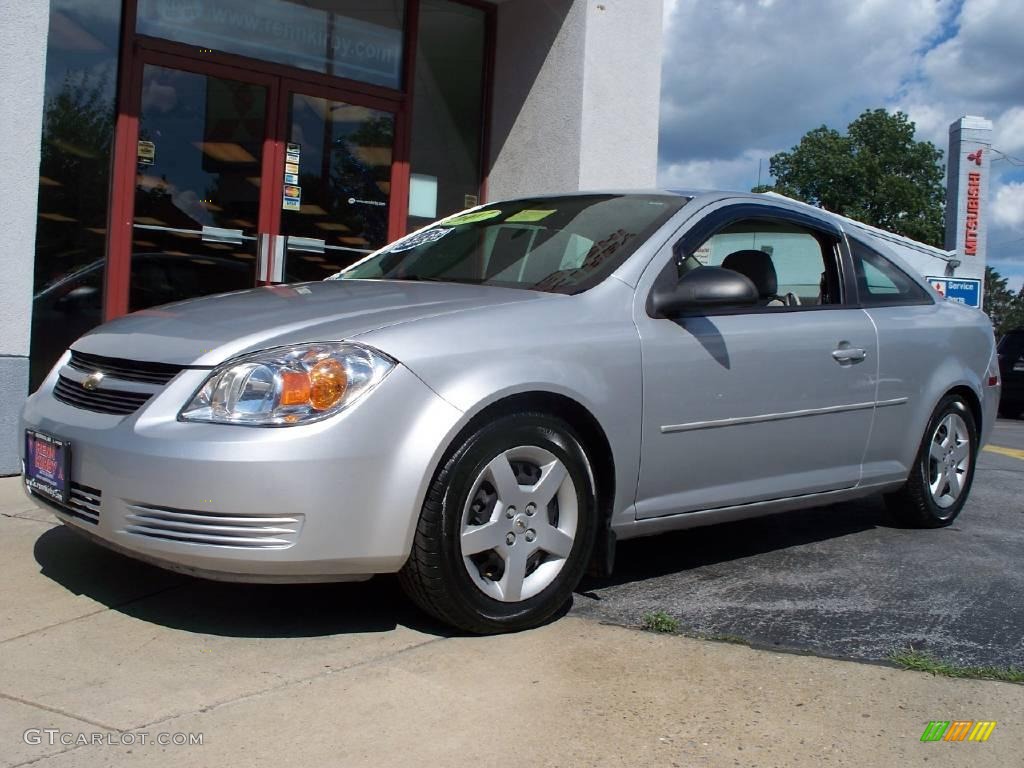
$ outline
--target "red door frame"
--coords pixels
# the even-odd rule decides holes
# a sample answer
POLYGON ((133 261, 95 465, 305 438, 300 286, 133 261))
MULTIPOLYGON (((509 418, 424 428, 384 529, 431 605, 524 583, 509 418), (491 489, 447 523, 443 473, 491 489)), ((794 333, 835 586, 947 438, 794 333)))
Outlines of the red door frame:
MULTIPOLYGON (((261 171, 262 179, 258 231, 270 235, 280 235, 280 226, 288 94, 293 91, 395 113, 395 127, 389 207, 388 238, 393 240, 405 233, 408 218, 409 166, 412 115, 420 0, 406 0, 404 31, 402 90, 395 90, 347 79, 136 34, 137 0, 124 0, 118 80, 118 112, 115 127, 104 300, 104 320, 110 320, 128 313, 141 89, 143 66, 151 64, 261 85, 268 89, 267 114, 261 171)), ((485 200, 489 165, 489 128, 495 40, 495 6, 474 0, 453 0, 482 10, 486 13, 484 90, 480 156, 482 173, 479 187, 480 201, 485 200)))

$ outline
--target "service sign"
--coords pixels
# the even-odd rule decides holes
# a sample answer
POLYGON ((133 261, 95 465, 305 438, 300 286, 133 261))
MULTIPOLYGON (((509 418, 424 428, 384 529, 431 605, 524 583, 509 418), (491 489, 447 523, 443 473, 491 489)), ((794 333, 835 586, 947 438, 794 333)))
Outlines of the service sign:
POLYGON ((931 286, 939 293, 949 300, 979 309, 981 308, 981 280, 972 278, 940 277, 930 276, 926 278, 931 286))

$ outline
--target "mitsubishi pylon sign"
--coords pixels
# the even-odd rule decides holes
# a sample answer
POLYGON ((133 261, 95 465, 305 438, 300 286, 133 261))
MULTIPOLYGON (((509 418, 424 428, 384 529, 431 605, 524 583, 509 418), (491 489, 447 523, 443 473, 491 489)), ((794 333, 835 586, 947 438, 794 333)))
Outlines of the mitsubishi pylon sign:
POLYGON ((953 123, 949 130, 949 149, 947 171, 945 246, 960 263, 955 269, 956 278, 971 278, 983 281, 986 261, 989 173, 991 150, 992 122, 982 117, 965 116, 953 123))

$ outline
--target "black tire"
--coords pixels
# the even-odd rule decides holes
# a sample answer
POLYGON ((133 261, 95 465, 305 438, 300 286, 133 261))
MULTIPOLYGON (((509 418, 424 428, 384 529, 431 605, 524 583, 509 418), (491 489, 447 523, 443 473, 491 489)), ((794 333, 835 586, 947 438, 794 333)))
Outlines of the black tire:
POLYGON ((886 495, 887 508, 900 522, 911 527, 926 528, 936 528, 948 526, 957 518, 968 498, 973 480, 978 451, 978 431, 975 419, 963 399, 955 395, 947 395, 936 407, 926 429, 913 467, 906 483, 899 491, 886 495), (932 439, 943 420, 952 413, 959 416, 966 425, 970 443, 969 448, 970 461, 964 476, 959 495, 949 507, 942 507, 935 500, 930 489, 929 478, 931 471, 931 461, 930 454, 932 439))
POLYGON ((398 576, 404 590, 421 609, 444 622, 474 634, 490 634, 523 630, 545 623, 566 605, 586 569, 597 531, 597 498, 591 464, 578 436, 568 423, 545 413, 525 412, 504 416, 480 427, 455 447, 436 473, 427 494, 416 530, 411 555, 398 576), (565 467, 576 489, 577 505, 576 531, 570 552, 554 580, 538 594, 517 602, 505 602, 490 596, 477 586, 463 561, 460 539, 464 509, 477 478, 490 461, 505 451, 523 445, 539 447, 555 455, 565 467))

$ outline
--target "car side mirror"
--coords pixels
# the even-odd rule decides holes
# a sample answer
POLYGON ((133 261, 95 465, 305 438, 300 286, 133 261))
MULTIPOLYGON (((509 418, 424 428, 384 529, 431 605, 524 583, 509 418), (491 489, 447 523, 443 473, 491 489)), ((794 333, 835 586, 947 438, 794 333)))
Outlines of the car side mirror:
POLYGON ((719 267, 701 266, 687 273, 673 286, 655 289, 652 296, 652 306, 657 316, 671 316, 690 311, 698 311, 714 308, 752 306, 757 304, 760 298, 757 288, 749 278, 735 271, 719 267))

